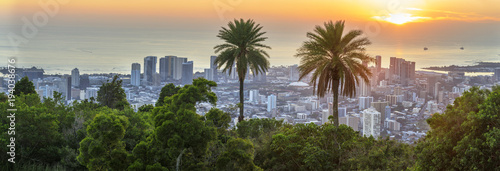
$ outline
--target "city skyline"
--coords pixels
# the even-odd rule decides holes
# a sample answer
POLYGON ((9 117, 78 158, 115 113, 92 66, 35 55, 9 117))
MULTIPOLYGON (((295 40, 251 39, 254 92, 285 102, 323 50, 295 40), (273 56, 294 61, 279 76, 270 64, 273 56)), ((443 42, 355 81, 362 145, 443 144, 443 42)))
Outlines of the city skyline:
POLYGON ((161 0, 88 0, 84 1, 62 0, 21 1, 0 0, 0 54, 7 60, 0 60, 0 106, 5 114, 0 123, 5 132, 0 135, 1 170, 448 170, 500 170, 500 164, 496 161, 500 155, 500 90, 500 15, 497 0, 280 0, 207 0, 185 1, 161 0))

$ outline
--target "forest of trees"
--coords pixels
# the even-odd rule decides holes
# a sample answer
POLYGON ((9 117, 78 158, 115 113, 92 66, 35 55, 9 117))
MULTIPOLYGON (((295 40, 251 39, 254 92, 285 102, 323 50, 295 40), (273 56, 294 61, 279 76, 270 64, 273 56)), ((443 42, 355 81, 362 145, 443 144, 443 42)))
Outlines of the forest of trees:
POLYGON ((200 78, 193 81, 193 85, 178 87, 167 85, 162 90, 162 95, 157 104, 142 106, 137 113, 124 101, 121 88, 121 82, 115 79, 103 85, 96 101, 92 99, 65 105, 61 94, 55 91, 54 98, 40 99, 31 82, 22 81, 17 83, 15 123, 15 164, 8 162, 7 146, 10 142, 7 132, 10 122, 7 111, 9 107, 5 97, 1 97, 0 108, 3 114, 0 120, 0 170, 500 170, 500 87, 494 87, 492 91, 473 88, 461 96, 441 114, 435 114, 427 121, 432 129, 428 132, 426 137, 413 144, 406 144, 384 138, 363 137, 357 132, 345 125, 336 126, 330 122, 320 126, 313 124, 301 124, 291 125, 275 119, 253 119, 238 123, 236 128, 228 129, 232 114, 213 108, 203 116, 196 113, 196 104, 202 102, 217 103, 217 97, 211 90, 217 83, 200 78))

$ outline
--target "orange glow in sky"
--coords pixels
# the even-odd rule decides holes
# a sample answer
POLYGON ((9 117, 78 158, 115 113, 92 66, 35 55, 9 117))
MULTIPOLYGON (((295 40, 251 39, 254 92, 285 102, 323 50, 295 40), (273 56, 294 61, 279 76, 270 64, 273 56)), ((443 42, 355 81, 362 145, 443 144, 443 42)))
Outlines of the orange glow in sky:
MULTIPOLYGON (((60 11, 67 17, 88 18, 95 20, 103 20, 117 18, 121 20, 137 20, 155 18, 165 18, 188 19, 197 18, 226 20, 234 18, 250 18, 267 20, 318 21, 337 20, 341 19, 349 21, 369 21, 378 20, 400 25, 410 22, 424 22, 430 20, 491 21, 500 21, 500 15, 497 11, 498 4, 490 0, 445 0, 435 1, 413 0, 311 0, 304 1, 294 0, 275 0, 271 1, 257 0, 209 0, 185 1, 161 0, 89 0, 83 1, 69 0, 69 4, 61 5, 60 11)), ((0 11, 15 11, 19 13, 31 13, 41 8, 38 1, 27 1, 1 0, 0 5, 0 11)))
POLYGON ((410 22, 424 21, 426 19, 430 19, 430 17, 426 17, 412 16, 412 14, 404 13, 399 13, 395 14, 390 14, 388 15, 390 16, 386 17, 377 16, 371 17, 375 19, 384 21, 399 25, 404 24, 410 22))

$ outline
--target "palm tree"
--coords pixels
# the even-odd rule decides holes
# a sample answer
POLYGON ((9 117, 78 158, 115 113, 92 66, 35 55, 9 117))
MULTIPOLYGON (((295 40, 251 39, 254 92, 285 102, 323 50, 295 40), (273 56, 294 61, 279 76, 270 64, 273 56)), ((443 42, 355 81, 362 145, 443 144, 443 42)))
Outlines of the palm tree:
POLYGON ((297 51, 296 57, 301 58, 299 69, 301 79, 311 73, 313 74, 310 82, 314 84, 314 93, 323 98, 326 93, 333 92, 333 117, 335 126, 339 126, 338 111, 338 107, 339 85, 341 95, 351 97, 356 93, 355 86, 362 78, 365 82, 369 82, 368 78, 371 74, 366 64, 375 60, 365 53, 365 46, 372 43, 366 38, 358 38, 362 34, 362 30, 352 30, 344 35, 344 21, 337 21, 335 24, 331 21, 324 23, 324 27, 316 26, 313 32, 308 32, 306 36, 310 39, 304 42, 302 46, 297 51))
POLYGON ((223 72, 227 72, 231 74, 233 66, 236 65, 236 70, 238 74, 240 86, 240 102, 239 106, 240 108, 239 123, 244 119, 244 96, 243 92, 244 88, 244 81, 248 70, 250 69, 254 75, 266 72, 270 65, 268 60, 269 56, 267 52, 262 49, 272 49, 268 46, 261 43, 268 38, 262 36, 267 32, 261 32, 262 26, 249 19, 245 21, 242 19, 236 20, 228 23, 228 28, 222 27, 222 30, 219 30, 218 38, 222 39, 224 43, 214 47, 216 53, 220 53, 215 60, 215 62, 219 68, 223 68, 223 72))

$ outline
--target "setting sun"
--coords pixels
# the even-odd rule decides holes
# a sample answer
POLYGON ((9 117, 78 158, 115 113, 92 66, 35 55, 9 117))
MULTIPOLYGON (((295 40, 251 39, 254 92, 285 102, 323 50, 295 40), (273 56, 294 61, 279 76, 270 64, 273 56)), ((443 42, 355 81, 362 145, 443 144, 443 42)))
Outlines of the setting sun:
POLYGON ((426 19, 430 18, 428 17, 426 17, 412 16, 412 14, 404 13, 399 13, 395 14, 389 14, 389 16, 377 16, 371 17, 375 19, 384 21, 399 25, 401 25, 410 22, 415 22, 419 20, 426 19))

